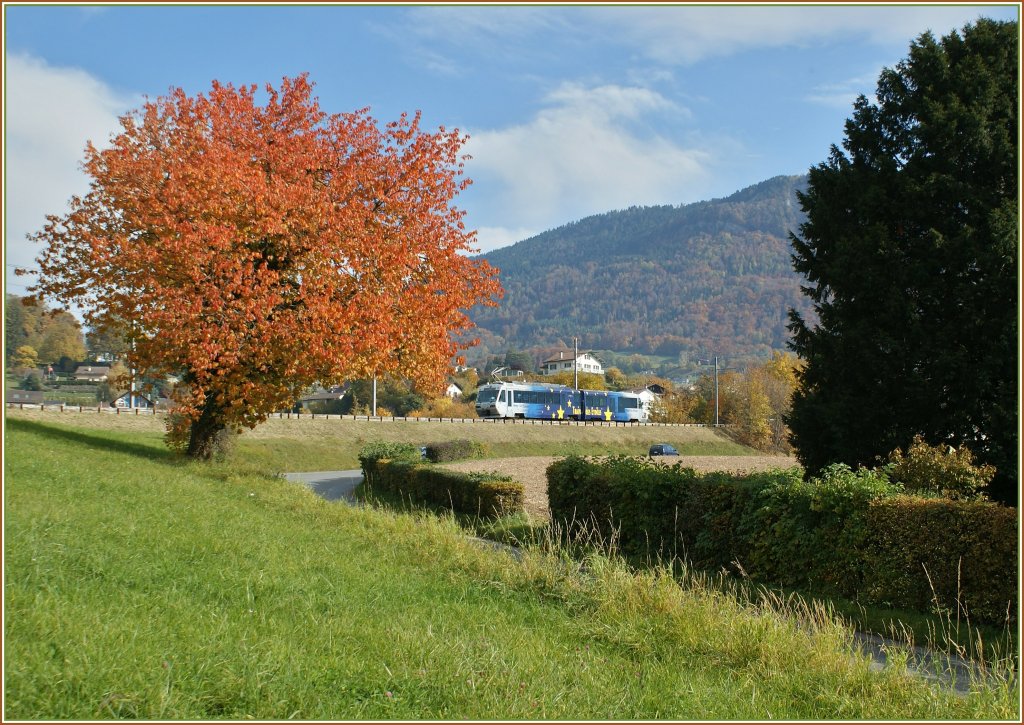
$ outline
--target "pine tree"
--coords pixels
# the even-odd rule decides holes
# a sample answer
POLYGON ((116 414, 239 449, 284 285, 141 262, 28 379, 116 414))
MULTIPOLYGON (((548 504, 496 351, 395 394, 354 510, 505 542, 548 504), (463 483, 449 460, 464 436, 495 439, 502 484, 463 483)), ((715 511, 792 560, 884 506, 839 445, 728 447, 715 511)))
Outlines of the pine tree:
POLYGON ((789 421, 800 460, 813 472, 832 462, 871 466, 895 448, 906 448, 918 433, 930 444, 966 445, 982 461, 999 469, 990 494, 1006 502, 1015 501, 1017 472, 1018 260, 1018 23, 983 20, 937 40, 928 32, 911 44, 909 57, 879 76, 876 104, 860 96, 845 127, 844 151, 834 146, 827 161, 811 169, 807 193, 797 194, 808 220, 792 238, 794 267, 808 279, 804 291, 812 300, 819 320, 813 324, 795 311, 790 312, 791 347, 806 361, 789 421))

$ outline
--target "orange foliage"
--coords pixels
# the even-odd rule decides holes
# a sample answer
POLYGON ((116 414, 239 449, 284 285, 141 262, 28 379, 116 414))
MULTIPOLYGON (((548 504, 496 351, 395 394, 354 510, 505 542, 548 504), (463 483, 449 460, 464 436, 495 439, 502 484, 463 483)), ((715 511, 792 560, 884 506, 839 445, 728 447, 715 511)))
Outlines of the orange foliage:
POLYGON ((266 88, 267 102, 258 106, 255 85, 239 88, 214 82, 208 95, 187 96, 180 88, 121 118, 122 130, 103 151, 87 146, 84 167, 92 182, 87 196, 73 199, 67 216, 53 216, 34 238, 46 245, 38 260, 41 272, 32 292, 65 304, 81 304, 91 327, 124 320, 135 343, 132 361, 141 374, 184 373, 180 409, 191 433, 189 454, 208 458, 211 436, 224 428, 252 427, 294 400, 311 383, 388 374, 414 379, 423 389, 440 389, 457 346, 452 337, 472 327, 464 311, 501 295, 494 268, 466 256, 475 239, 451 201, 470 182, 462 178, 464 137, 457 131, 422 132, 418 114, 379 127, 366 109, 332 116, 321 111, 305 74, 266 88))

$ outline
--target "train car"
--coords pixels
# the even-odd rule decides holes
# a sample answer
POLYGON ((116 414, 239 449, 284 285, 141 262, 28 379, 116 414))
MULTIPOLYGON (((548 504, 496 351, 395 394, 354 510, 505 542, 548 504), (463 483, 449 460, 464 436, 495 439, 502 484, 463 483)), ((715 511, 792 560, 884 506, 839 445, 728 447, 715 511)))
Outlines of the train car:
POLYGON ((477 414, 482 417, 519 418, 557 420, 597 420, 627 422, 645 422, 649 415, 638 397, 632 394, 613 391, 576 390, 567 386, 541 383, 525 383, 501 382, 485 384, 478 389, 476 404, 477 414))

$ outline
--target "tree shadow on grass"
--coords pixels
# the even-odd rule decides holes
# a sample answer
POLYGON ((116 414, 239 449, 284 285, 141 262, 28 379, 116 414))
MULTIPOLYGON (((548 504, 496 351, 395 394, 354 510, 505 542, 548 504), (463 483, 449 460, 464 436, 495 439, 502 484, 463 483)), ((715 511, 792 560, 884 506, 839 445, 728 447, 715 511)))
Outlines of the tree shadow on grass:
POLYGON ((30 432, 81 444, 98 449, 123 453, 155 461, 169 462, 182 461, 181 457, 173 451, 105 437, 101 435, 77 430, 72 430, 34 421, 10 418, 5 422, 8 429, 30 432))

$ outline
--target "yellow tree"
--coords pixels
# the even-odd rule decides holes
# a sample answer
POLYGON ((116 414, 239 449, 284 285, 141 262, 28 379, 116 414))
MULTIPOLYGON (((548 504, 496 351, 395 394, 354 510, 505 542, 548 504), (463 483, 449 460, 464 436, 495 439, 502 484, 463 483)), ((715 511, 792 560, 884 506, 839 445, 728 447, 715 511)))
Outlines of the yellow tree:
POLYGON ((50 318, 44 330, 38 352, 41 362, 55 363, 65 358, 75 361, 85 360, 86 352, 82 330, 79 323, 70 313, 58 313, 50 318))
POLYGON ((117 320, 133 344, 127 358, 140 376, 182 375, 176 395, 183 425, 170 435, 194 458, 209 458, 221 430, 255 426, 273 411, 286 407, 309 385, 390 373, 415 380, 423 389, 441 389, 451 357, 460 350, 454 336, 472 327, 465 310, 501 294, 494 269, 467 256, 475 239, 452 200, 470 182, 462 178, 464 137, 456 130, 421 131, 418 114, 379 126, 366 110, 329 115, 321 110, 305 74, 266 88, 266 104, 257 104, 256 86, 238 87, 214 82, 208 93, 189 96, 179 88, 120 119, 122 128, 105 151, 87 145, 84 168, 91 180, 88 194, 73 198, 67 215, 50 217, 35 239, 43 244, 34 295, 81 306, 90 329, 109 329, 117 320))
POLYGON ((763 369, 756 368, 748 370, 741 386, 740 402, 737 408, 737 423, 741 442, 760 450, 769 449, 772 439, 771 421, 773 413, 770 400, 765 390, 764 380, 766 376, 763 369))

